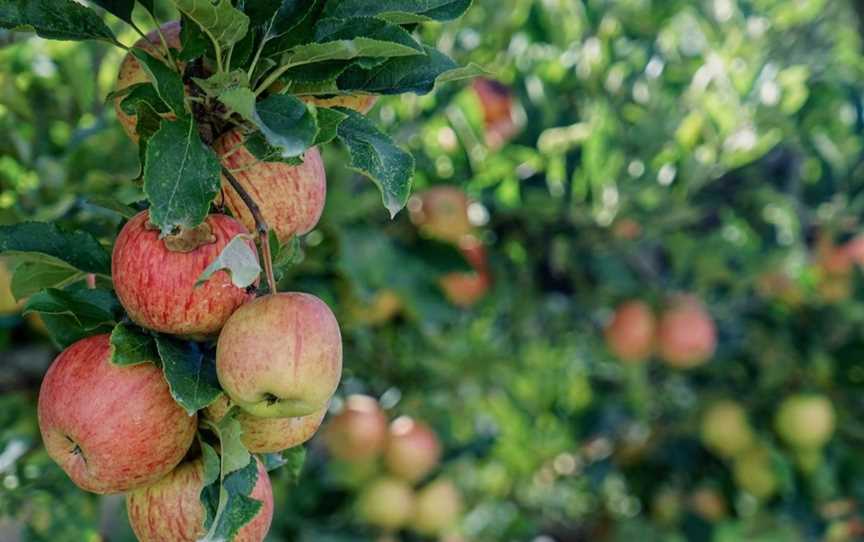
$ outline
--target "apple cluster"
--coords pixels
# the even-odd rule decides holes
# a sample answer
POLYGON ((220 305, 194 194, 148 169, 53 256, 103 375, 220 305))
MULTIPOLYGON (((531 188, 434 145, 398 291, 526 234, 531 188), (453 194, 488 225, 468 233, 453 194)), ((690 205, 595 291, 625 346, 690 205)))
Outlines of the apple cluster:
MULTIPOLYGON (((231 411, 242 428, 242 442, 251 453, 276 453, 303 443, 318 430, 342 374, 342 343, 339 325, 329 306, 313 295, 297 292, 272 292, 256 298, 255 289, 236 286, 227 270, 219 270, 201 285, 198 278, 239 235, 257 257, 252 235, 255 220, 235 190, 224 180, 222 203, 232 215, 213 213, 201 225, 164 236, 150 222, 146 209, 129 220, 120 231, 112 252, 112 276, 116 293, 130 320, 145 329, 187 340, 216 342, 215 368, 223 394, 203 411, 190 415, 176 402, 157 362, 123 366, 112 364, 113 348, 108 334, 88 337, 71 345, 56 358, 43 380, 38 403, 39 424, 47 452, 81 489, 102 494, 126 492, 130 523, 141 541, 194 541, 203 536, 204 509, 199 497, 205 484, 204 465, 195 438, 199 421, 214 423, 231 411)), ((301 165, 257 162, 246 148, 243 134, 232 129, 213 143, 226 168, 234 172, 243 189, 255 199, 264 218, 282 242, 313 229, 323 210, 327 180, 318 150, 309 148, 301 165)), ((267 534, 274 509, 269 476, 258 458, 258 478, 250 497, 264 503, 255 518, 241 529, 235 540, 260 541, 267 534)), ((129 54, 120 66, 119 89, 148 79, 138 60, 129 54)), ((180 48, 180 24, 170 22, 161 29, 170 47, 180 48)), ((131 139, 137 140, 136 120, 117 106, 118 118, 131 139)), ((135 45, 155 55, 162 54, 155 31, 135 45)))
POLYGON ((437 435, 427 424, 406 416, 398 417, 391 422, 375 398, 363 395, 352 395, 347 398, 341 411, 330 420, 323 433, 327 449, 337 462, 363 473, 363 486, 357 501, 357 511, 360 518, 366 523, 391 533, 406 528, 423 535, 432 536, 443 536, 453 531, 460 518, 462 507, 461 493, 451 480, 438 476, 415 489, 416 485, 427 480, 440 463, 442 448, 437 435))

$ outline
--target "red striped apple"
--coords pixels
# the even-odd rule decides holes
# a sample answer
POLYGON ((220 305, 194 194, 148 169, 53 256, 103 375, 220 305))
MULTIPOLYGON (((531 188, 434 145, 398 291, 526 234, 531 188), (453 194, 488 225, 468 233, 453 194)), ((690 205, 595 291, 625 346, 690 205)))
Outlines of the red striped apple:
MULTIPOLYGON (((241 305, 254 298, 254 294, 234 285, 227 270, 220 270, 201 286, 195 286, 199 276, 220 254, 227 244, 236 236, 248 232, 240 223, 225 215, 213 214, 197 229, 177 237, 159 238, 159 231, 148 225, 149 213, 144 211, 132 218, 122 229, 115 243, 112 260, 112 274, 117 295, 132 320, 144 327, 165 333, 197 338, 215 335, 234 311, 241 305)), ((250 248, 255 251, 254 242, 248 241, 250 248)))
MULTIPOLYGON (((203 486, 203 462, 200 459, 182 464, 164 478, 154 484, 127 494, 127 511, 132 529, 140 542, 195 542, 206 535, 203 525, 205 514, 199 497, 203 486)), ((233 540, 237 542, 260 542, 264 540, 271 524, 274 504, 270 479, 261 461, 256 459, 258 467, 258 478, 250 497, 263 503, 262 507, 253 519, 240 529, 233 540)))
POLYGON ((612 353, 621 360, 627 362, 640 362, 646 360, 653 353, 656 327, 656 321, 652 310, 646 303, 636 300, 623 303, 619 306, 604 330, 604 335, 607 346, 612 353))
POLYGON ((462 495, 452 481, 445 479, 439 479, 430 483, 417 492, 415 500, 415 508, 413 517, 410 523, 410 527, 417 532, 429 536, 442 535, 456 526, 462 513, 462 495))
POLYGON ((410 485, 399 479, 386 477, 375 480, 365 487, 358 499, 358 513, 361 519, 371 525, 390 530, 396 530, 406 525, 410 520, 414 511, 414 493, 410 485))
POLYGON ((376 458, 382 452, 387 441, 388 429, 388 419, 376 400, 371 397, 363 395, 352 395, 347 398, 344 409, 331 420, 324 433, 325 442, 330 453, 333 457, 345 461, 366 461, 376 458))
POLYGON ((131 490, 154 482, 168 473, 181 461, 192 443, 197 428, 197 417, 188 415, 173 399, 160 369, 151 363, 122 367, 111 364, 111 348, 109 335, 103 334, 80 340, 62 352, 48 370, 42 383, 38 403, 39 425, 46 451, 79 487, 88 491, 105 494, 131 490))
MULTIPOLYGON (((138 61, 131 53, 127 53, 120 66, 116 87, 118 91, 136 84, 150 82, 149 77, 138 61)), ((147 34, 145 38, 139 39, 132 47, 141 49, 160 59, 164 59, 165 51, 159 33, 155 29, 147 34)), ((118 121, 123 129, 133 142, 139 141, 136 127, 137 121, 137 115, 128 115, 122 111, 120 104, 125 96, 119 96, 114 99, 114 105, 118 121)), ((179 21, 173 21, 165 24, 160 28, 169 47, 180 50, 181 45, 180 36, 181 26, 179 21)), ((173 114, 165 114, 165 118, 173 118, 173 114)))
MULTIPOLYGON (((253 156, 244 145, 245 136, 241 130, 235 128, 222 136, 214 143, 214 149, 221 158, 223 163, 233 174, 241 185, 257 203, 264 219, 276 233, 281 242, 287 242, 292 236, 308 233, 316 226, 323 211, 326 195, 326 174, 318 149, 313 147, 306 151, 302 164, 296 166, 278 162, 262 162, 253 156)), ((253 232, 255 227, 254 218, 233 187, 223 178, 222 189, 224 203, 238 219, 253 232)))
POLYGON ((717 341, 714 321, 699 301, 691 296, 679 296, 673 303, 661 316, 658 331, 657 343, 660 356, 668 365, 678 368, 692 368, 703 364, 709 360, 715 351, 717 341))
POLYGON ((342 365, 342 344, 339 326, 332 312, 325 303, 313 295, 302 293, 279 293, 261 297, 243 306, 234 313, 223 328, 218 341, 216 360, 218 378, 223 388, 233 402, 254 416, 272 418, 307 416, 325 408, 339 383, 342 365))
POLYGON ((463 190, 453 186, 436 186, 411 197, 408 204, 409 213, 412 221, 424 235, 441 241, 458 244, 463 236, 472 233, 473 227, 469 220, 468 210, 470 202, 463 190))
POLYGON ((398 477, 414 482, 420 480, 435 468, 440 461, 442 450, 437 436, 434 431, 425 424, 406 416, 402 416, 393 421, 390 426, 385 458, 386 465, 390 473, 398 477))
MULTIPOLYGON (((287 418, 261 418, 253 416, 241 410, 236 414, 236 418, 240 424, 242 429, 241 441, 251 453, 276 453, 302 444, 309 440, 317 432, 326 413, 327 407, 307 416, 287 418)), ((223 395, 205 410, 205 417, 216 421, 221 420, 228 411, 231 402, 223 395)))

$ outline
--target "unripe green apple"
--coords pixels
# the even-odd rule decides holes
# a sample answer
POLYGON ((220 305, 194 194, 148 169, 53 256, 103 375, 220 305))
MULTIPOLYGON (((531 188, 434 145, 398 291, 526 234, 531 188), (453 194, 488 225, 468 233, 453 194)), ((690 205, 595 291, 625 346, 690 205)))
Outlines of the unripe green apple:
MULTIPOLYGON (((282 243, 289 241, 292 236, 308 233, 316 226, 324 209, 326 194, 326 174, 319 150, 313 146, 305 152, 302 164, 294 165, 278 162, 261 162, 245 146, 246 137, 240 129, 234 129, 221 136, 215 143, 213 147, 225 166, 231 171, 239 183, 256 202, 263 217, 282 243)), ((223 178, 222 189, 224 203, 231 211, 250 231, 254 231, 255 223, 253 215, 229 182, 223 178)))
MULTIPOLYGON (((251 453, 276 453, 303 444, 315 435, 327 411, 326 407, 310 415, 300 417, 278 418, 260 418, 251 415, 241 409, 235 415, 242 429, 241 441, 251 453)), ((216 401, 205 409, 205 417, 217 421, 221 420, 228 411, 231 403, 226 396, 222 395, 216 401)))
POLYGON ((604 336, 608 348, 616 357, 625 362, 636 363, 646 360, 653 352, 656 327, 656 321, 652 310, 646 303, 636 300, 632 300, 619 305, 604 331, 604 336))
MULTIPOLYGON (((121 90, 136 84, 150 82, 149 77, 138 61, 131 53, 127 53, 122 62, 119 70, 116 90, 121 90)), ((120 106, 125 96, 119 96, 113 99, 117 118, 123 129, 133 142, 138 142, 137 125, 137 115, 127 115, 120 106)), ((159 33, 154 29, 135 43, 132 47, 141 49, 158 58, 164 58, 164 48, 159 33)), ((181 26, 179 21, 173 21, 165 24, 160 28, 169 48, 180 50, 181 45, 180 36, 181 26)), ((173 118, 174 114, 165 114, 165 118, 173 118)))
POLYGON ((363 395, 352 395, 347 398, 344 409, 340 413, 333 417, 325 430, 324 435, 328 450, 332 456, 343 461, 358 462, 364 462, 378 457, 386 445, 388 433, 388 421, 387 417, 374 398, 363 395))
POLYGON ((371 525, 390 530, 396 530, 406 525, 414 512, 415 495, 410 485, 401 480, 384 477, 371 482, 361 493, 358 502, 358 514, 362 520, 371 525))
MULTIPOLYGON (((154 484, 127 494, 127 511, 132 529, 140 542, 196 542, 207 534, 203 527, 205 512, 200 500, 200 494, 203 487, 203 462, 199 460, 183 463, 165 477, 154 484)), ((264 540, 271 524, 274 505, 270 479, 261 461, 256 459, 258 467, 258 478, 250 497, 262 503, 260 510, 251 521, 242 527, 234 538, 234 542, 260 542, 264 540)))
POLYGON ((717 341, 715 324, 713 320, 699 301, 691 296, 679 296, 662 314, 659 322, 657 342, 658 349, 661 359, 670 366, 685 369, 696 367, 709 361, 715 350, 717 341))
POLYGON ((760 500, 766 500, 775 495, 778 489, 779 482, 773 466, 769 451, 760 447, 754 447, 740 455, 736 458, 733 467, 733 475, 737 486, 760 500))
POLYGON ((458 244, 464 236, 472 233, 473 227, 469 219, 468 211, 470 202, 465 192, 454 186, 437 186, 412 196, 408 203, 409 214, 412 221, 424 235, 445 242, 458 244))
POLYGON ((462 513, 463 506, 461 493, 451 480, 444 479, 438 479, 425 486, 416 493, 414 514, 409 526, 417 532, 429 536, 441 535, 453 528, 458 522, 462 513))
POLYGON ((390 425, 387 446, 385 454, 386 466, 391 474, 409 481, 415 482, 420 480, 439 464, 442 452, 440 443, 434 431, 425 424, 406 416, 402 416, 393 421, 390 425))
POLYGON ((220 383, 232 401, 252 415, 265 418, 278 418, 306 416, 320 411, 326 407, 341 379, 342 357, 342 341, 338 323, 328 306, 315 296, 303 293, 278 293, 261 297, 239 308, 227 321, 219 337, 216 356, 217 375, 220 383))
MULTIPOLYGON (((160 240, 159 230, 148 225, 149 211, 143 211, 134 217, 123 227, 115 243, 112 258, 112 275, 118 298, 132 320, 143 327, 161 332, 195 338, 203 338, 217 334, 230 315, 241 305, 254 298, 254 294, 234 285, 228 272, 223 270, 216 273, 202 285, 196 286, 197 279, 205 269, 217 259, 227 244, 236 236, 248 232, 240 223, 225 215, 211 214, 200 227, 177 236, 170 236, 160 240)), ((254 243, 247 240, 249 247, 257 254, 254 243)))
POLYGON ((80 340, 62 352, 47 371, 41 386, 38 403, 39 426, 47 453, 81 489, 101 494, 127 491, 150 484, 166 475, 183 459, 195 436, 197 417, 188 415, 173 399, 160 369, 150 362, 124 367, 111 364, 112 347, 107 333, 80 340))
POLYGON ((830 440, 834 432, 835 424, 835 412, 831 402, 826 396, 815 394, 798 394, 786 398, 781 404, 776 414, 775 421, 775 428, 782 439, 789 445, 796 448, 821 448, 830 440))
POLYGON ((701 432, 702 441, 706 447, 725 458, 732 458, 744 452, 752 447, 754 443, 754 435, 745 410, 739 403, 731 400, 722 400, 714 403, 706 410, 702 417, 701 432))

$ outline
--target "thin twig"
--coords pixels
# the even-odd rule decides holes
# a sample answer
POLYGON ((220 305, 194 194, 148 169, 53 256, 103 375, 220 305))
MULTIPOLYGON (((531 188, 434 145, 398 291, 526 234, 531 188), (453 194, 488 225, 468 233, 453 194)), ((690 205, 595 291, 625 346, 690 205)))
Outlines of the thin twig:
POLYGON ((269 242, 269 233, 270 229, 261 212, 257 204, 232 173, 223 165, 221 168, 223 174, 248 208, 254 219, 259 239, 264 260, 264 268, 266 277, 271 294, 277 293, 275 276, 273 268, 272 255, 269 242))

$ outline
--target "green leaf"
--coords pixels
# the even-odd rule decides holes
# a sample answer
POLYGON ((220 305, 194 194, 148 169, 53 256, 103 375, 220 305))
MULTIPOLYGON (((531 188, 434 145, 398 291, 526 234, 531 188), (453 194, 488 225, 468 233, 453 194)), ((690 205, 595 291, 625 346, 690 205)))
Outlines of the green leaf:
POLYGON ((253 120, 256 97, 249 87, 249 82, 246 72, 242 70, 233 71, 214 75, 207 79, 195 79, 196 83, 210 96, 215 97, 221 101, 230 109, 248 120, 253 120))
POLYGON ((0 0, 0 27, 14 30, 31 29, 44 38, 60 40, 81 40, 96 39, 119 45, 114 35, 98 14, 77 2, 70 0, 0 0))
POLYGON ((253 24, 264 29, 263 42, 269 44, 265 49, 265 57, 277 54, 299 44, 311 41, 314 30, 314 24, 323 9, 323 2, 319 0, 308 0, 304 1, 290 0, 263 0, 259 2, 251 2, 247 4, 247 12, 253 20, 253 24))
POLYGON ((69 317, 83 331, 92 331, 107 325, 114 325, 120 306, 112 292, 107 290, 82 288, 62 290, 54 288, 48 288, 31 296, 24 307, 23 313, 37 312, 48 315, 69 317))
POLYGON ((335 60, 349 60, 364 57, 397 57, 421 55, 418 51, 411 47, 396 43, 367 38, 359 37, 358 38, 329 41, 325 43, 311 43, 298 46, 286 53, 283 64, 297 66, 335 60))
POLYGON ((436 78, 436 84, 439 84, 459 80, 492 75, 489 71, 474 63, 470 63, 467 66, 455 68, 442 73, 436 78))
POLYGON ((227 475, 222 478, 219 503, 219 508, 206 536, 198 542, 213 542, 231 540, 241 528, 252 520, 258 513, 263 505, 263 503, 249 496, 257 482, 258 472, 257 461, 252 456, 246 466, 227 475))
POLYGON ((202 223, 209 211, 210 205, 220 190, 220 163, 214 152, 201 141, 194 122, 190 117, 174 121, 163 121, 160 128, 148 141, 144 170, 144 190, 151 203, 150 219, 165 235, 179 227, 192 228, 202 223))
POLYGON ((329 17, 346 18, 354 16, 380 17, 398 24, 405 24, 432 21, 448 21, 459 17, 471 6, 471 0, 379 0, 372 2, 365 0, 329 0, 324 14, 329 17))
POLYGON ((350 109, 338 108, 338 110, 348 116, 337 129, 338 138, 348 148, 351 158, 349 167, 370 177, 380 189, 383 201, 392 218, 406 205, 409 196, 414 170, 414 159, 412 155, 399 147, 385 134, 379 131, 377 127, 363 115, 350 109))
POLYGON ((182 340, 164 335, 157 335, 155 340, 159 356, 162 362, 164 374, 169 386, 172 397, 191 415, 215 401, 222 392, 216 374, 215 362, 211 355, 205 353, 197 343, 182 340))
POLYGON ((406 30, 399 26, 380 19, 368 17, 352 17, 345 19, 328 18, 319 21, 315 31, 315 39, 319 42, 326 42, 342 40, 349 40, 363 38, 383 42, 388 42, 398 44, 413 50, 415 54, 424 54, 423 48, 406 30))
POLYGON ((326 144, 336 138, 338 129, 341 124, 348 116, 343 113, 330 108, 317 108, 316 113, 318 128, 318 133, 312 146, 316 146, 326 144))
POLYGON ((84 278, 85 274, 69 267, 64 263, 48 257, 41 261, 25 261, 15 268, 10 287, 15 298, 19 300, 26 298, 45 288, 60 288, 71 283, 84 278))
MULTIPOLYGON (((142 49, 134 48, 129 51, 139 60, 142 67, 149 77, 159 97, 177 115, 181 117, 187 115, 184 98, 185 88, 180 74, 170 68, 161 60, 151 55, 142 49)), ((158 107, 153 108, 158 111, 158 107)))
POLYGON ((132 15, 135 5, 135 0, 92 0, 93 3, 101 7, 118 18, 130 24, 133 24, 132 15))
POLYGON ((353 66, 341 74, 337 80, 338 87, 342 90, 349 91, 362 91, 378 94, 398 94, 410 92, 418 94, 425 94, 432 91, 438 78, 460 67, 453 60, 446 55, 432 48, 424 46, 427 55, 417 55, 408 57, 392 58, 372 69, 367 69, 357 66, 353 66))
POLYGON ((140 168, 137 180, 143 180, 146 161, 146 155, 150 140, 160 128, 164 118, 147 103, 142 101, 137 104, 136 111, 136 131, 139 137, 138 151, 140 168))
MULTIPOLYGON (((0 227, 0 253, 22 254, 27 253, 36 253, 53 257, 54 259, 68 264, 71 268, 86 272, 108 275, 111 267, 109 254, 91 234, 82 231, 68 232, 53 224, 34 222, 26 222, 18 224, 0 227)), ((33 259, 33 255, 24 255, 28 259, 33 259)), ((39 260, 44 260, 44 258, 35 257, 39 260)))
POLYGON ((118 324, 111 333, 110 342, 112 346, 112 355, 111 362, 116 365, 125 366, 157 361, 159 356, 153 337, 146 333, 141 328, 128 324, 118 324))
POLYGON ((151 83, 139 83, 131 86, 125 96, 120 103, 121 110, 128 115, 137 115, 139 103, 146 103, 152 110, 158 114, 164 114, 170 112, 169 108, 159 95, 155 86, 151 83))
POLYGON ((63 349, 78 341, 87 337, 99 334, 110 333, 112 329, 111 325, 100 326, 94 329, 85 329, 76 323, 75 318, 67 315, 63 315, 41 314, 40 316, 45 326, 52 341, 59 349, 63 349))
POLYGON ((252 285, 259 278, 261 271, 257 253, 247 242, 254 238, 249 235, 241 234, 234 237, 223 249, 215 261, 208 266, 197 279, 196 286, 203 284, 217 272, 221 270, 226 270, 230 273, 233 284, 241 289, 252 285))
POLYGON ((214 56, 213 44, 198 24, 183 14, 181 17, 181 29, 180 38, 181 48, 175 57, 181 61, 188 62, 198 58, 206 54, 211 57, 214 56))
POLYGON ((249 26, 249 17, 239 10, 234 8, 230 0, 171 0, 177 9, 199 25, 206 34, 224 49, 241 40, 247 33, 249 26))
POLYGON ((306 449, 302 446, 297 446, 281 452, 290 477, 291 483, 296 484, 299 480, 299 478, 306 460, 306 449))
POLYGON ((284 95, 272 95, 257 103, 255 109, 255 123, 261 131, 270 145, 281 149, 281 155, 285 158, 299 157, 314 143, 318 130, 315 118, 306 105, 294 96, 284 95))
POLYGON ((131 218, 137 214, 137 211, 131 207, 120 202, 108 196, 103 196, 98 195, 94 196, 88 196, 85 200, 87 204, 91 205, 114 212, 127 219, 131 218))

